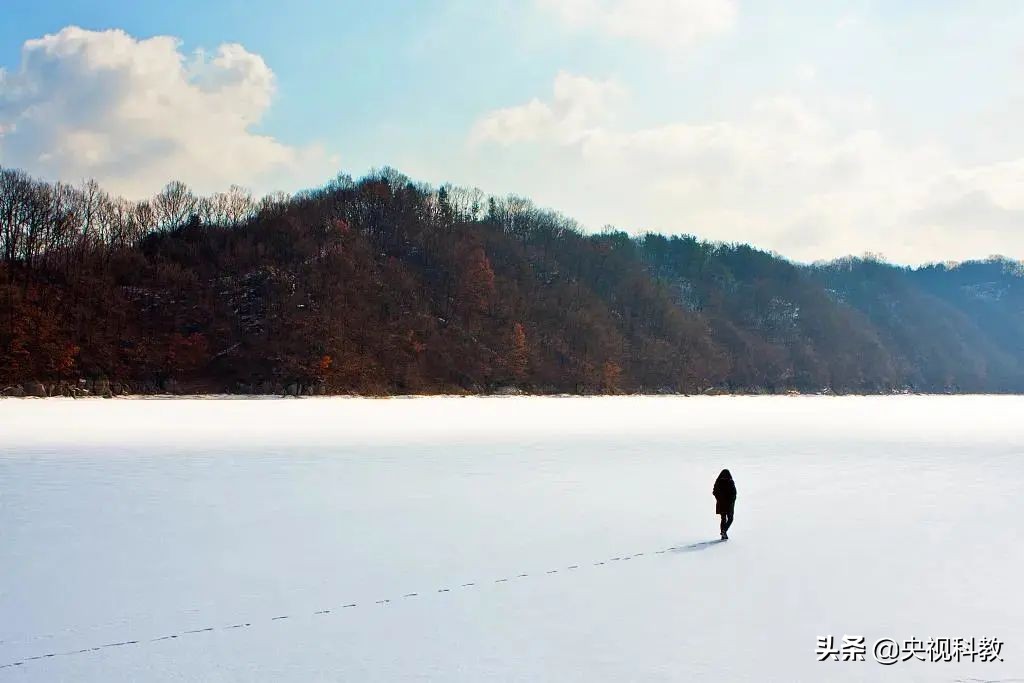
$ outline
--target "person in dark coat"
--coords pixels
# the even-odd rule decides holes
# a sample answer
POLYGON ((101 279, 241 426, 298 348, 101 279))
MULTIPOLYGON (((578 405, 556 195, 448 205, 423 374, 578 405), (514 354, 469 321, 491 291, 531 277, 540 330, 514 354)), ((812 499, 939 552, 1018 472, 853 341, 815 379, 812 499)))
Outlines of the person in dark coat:
POLYGON ((722 540, 728 540, 727 532, 733 522, 735 502, 737 497, 737 491, 734 482, 728 469, 723 469, 716 480, 712 492, 716 500, 716 513, 722 517, 720 527, 722 540))

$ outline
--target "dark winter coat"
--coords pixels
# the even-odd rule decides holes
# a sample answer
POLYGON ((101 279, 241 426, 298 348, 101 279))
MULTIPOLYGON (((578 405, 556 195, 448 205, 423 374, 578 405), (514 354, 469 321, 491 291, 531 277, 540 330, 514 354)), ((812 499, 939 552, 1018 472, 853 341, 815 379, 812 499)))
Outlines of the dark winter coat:
POLYGON ((716 499, 716 514, 729 514, 733 513, 737 496, 735 484, 728 470, 723 470, 715 482, 712 493, 716 499))

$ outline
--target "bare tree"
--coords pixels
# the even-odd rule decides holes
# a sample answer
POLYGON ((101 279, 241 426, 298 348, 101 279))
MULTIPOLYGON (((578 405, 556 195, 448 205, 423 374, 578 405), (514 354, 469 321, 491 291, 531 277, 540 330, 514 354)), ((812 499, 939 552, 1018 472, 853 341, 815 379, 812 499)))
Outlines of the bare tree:
POLYGON ((152 203, 158 229, 165 230, 170 230, 185 224, 196 210, 198 202, 197 198, 185 184, 179 181, 172 181, 166 185, 162 191, 155 196, 152 203))
POLYGON ((33 183, 30 177, 22 171, 11 169, 0 169, 0 253, 5 263, 12 264, 19 256, 22 245, 26 207, 29 203, 33 183))
POLYGON ((136 242, 157 229, 157 215, 152 202, 143 200, 135 203, 133 207, 132 216, 132 231, 133 241, 136 242))
POLYGON ((237 227, 251 220, 255 214, 256 205, 251 192, 247 189, 238 185, 232 185, 224 197, 226 202, 224 212, 226 225, 230 227, 237 227))

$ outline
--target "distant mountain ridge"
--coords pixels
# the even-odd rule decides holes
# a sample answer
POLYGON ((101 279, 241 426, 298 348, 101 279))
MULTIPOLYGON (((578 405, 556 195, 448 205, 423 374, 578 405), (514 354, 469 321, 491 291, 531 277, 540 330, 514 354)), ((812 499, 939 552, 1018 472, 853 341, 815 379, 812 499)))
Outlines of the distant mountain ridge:
POLYGON ((583 234, 572 220, 517 197, 498 198, 458 187, 431 188, 386 169, 355 181, 342 176, 320 189, 256 200, 240 189, 200 199, 176 182, 148 202, 132 202, 109 196, 93 182, 79 187, 39 182, 16 170, 0 169, 0 391, 13 395, 148 393, 162 391, 313 394, 723 392, 1024 392, 1024 270, 1020 262, 1000 258, 915 268, 897 267, 872 258, 851 258, 805 266, 744 245, 706 243, 690 236, 583 234))

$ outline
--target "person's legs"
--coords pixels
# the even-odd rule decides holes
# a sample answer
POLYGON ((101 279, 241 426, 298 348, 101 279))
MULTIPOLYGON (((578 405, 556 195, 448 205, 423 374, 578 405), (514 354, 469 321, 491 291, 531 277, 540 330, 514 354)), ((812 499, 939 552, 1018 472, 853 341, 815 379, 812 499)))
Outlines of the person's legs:
POLYGON ((720 525, 720 531, 722 539, 726 539, 726 532, 728 527, 727 522, 727 513, 720 513, 721 520, 720 525))
POLYGON ((730 511, 730 512, 723 516, 723 531, 727 532, 731 526, 734 520, 734 511, 730 511))

